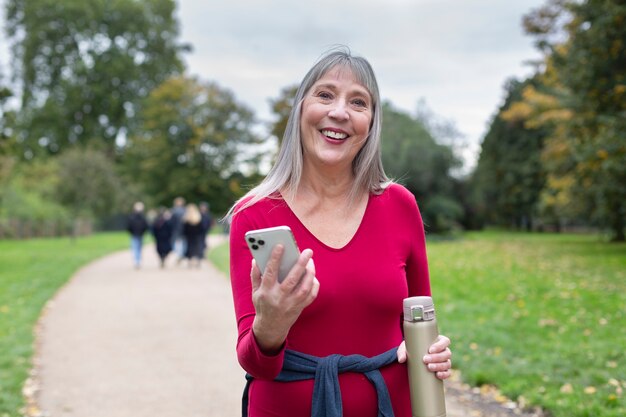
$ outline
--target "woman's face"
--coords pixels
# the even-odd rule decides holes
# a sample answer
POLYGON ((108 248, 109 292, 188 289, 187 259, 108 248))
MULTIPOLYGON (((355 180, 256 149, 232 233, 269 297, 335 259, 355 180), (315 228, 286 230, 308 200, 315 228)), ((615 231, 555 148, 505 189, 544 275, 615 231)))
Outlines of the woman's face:
POLYGON ((351 167, 352 161, 363 146, 368 136, 372 118, 373 106, 371 95, 365 87, 357 82, 349 68, 335 67, 318 80, 307 93, 303 101, 301 115, 301 134, 303 146, 305 163, 320 164, 324 166, 343 167, 351 167))

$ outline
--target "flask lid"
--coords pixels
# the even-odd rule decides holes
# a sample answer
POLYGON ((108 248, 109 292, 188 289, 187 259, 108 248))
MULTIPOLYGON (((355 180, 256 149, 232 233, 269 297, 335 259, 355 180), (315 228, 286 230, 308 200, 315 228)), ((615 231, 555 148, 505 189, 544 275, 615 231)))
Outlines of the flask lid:
POLYGON ((435 319, 435 315, 434 304, 432 298, 427 296, 418 296, 416 297, 411 297, 403 299, 403 304, 404 320, 413 322, 420 321, 430 321, 435 319))

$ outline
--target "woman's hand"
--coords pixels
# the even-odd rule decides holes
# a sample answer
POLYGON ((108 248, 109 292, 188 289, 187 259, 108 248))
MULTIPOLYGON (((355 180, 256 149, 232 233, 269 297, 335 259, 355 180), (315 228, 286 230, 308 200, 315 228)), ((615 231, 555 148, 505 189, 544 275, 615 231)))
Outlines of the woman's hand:
POLYGON ((319 289, 319 283, 315 276, 315 268, 312 258, 313 252, 309 249, 304 250, 300 255, 298 260, 282 283, 278 283, 278 271, 284 248, 281 244, 274 246, 270 259, 267 264, 265 272, 261 277, 261 273, 253 259, 251 271, 252 291, 252 298, 256 313, 252 328, 253 332, 258 344, 265 353, 270 354, 278 352, 282 346, 292 325, 296 321, 303 309, 310 305, 317 296, 319 289))
MULTIPOLYGON (((437 378, 444 380, 451 376, 451 361, 452 353, 449 347, 451 342, 447 336, 440 335, 435 342, 430 346, 428 354, 421 358, 431 372, 435 372, 437 378)), ((404 340, 398 348, 398 362, 403 363, 407 361, 407 352, 405 342, 404 340)))

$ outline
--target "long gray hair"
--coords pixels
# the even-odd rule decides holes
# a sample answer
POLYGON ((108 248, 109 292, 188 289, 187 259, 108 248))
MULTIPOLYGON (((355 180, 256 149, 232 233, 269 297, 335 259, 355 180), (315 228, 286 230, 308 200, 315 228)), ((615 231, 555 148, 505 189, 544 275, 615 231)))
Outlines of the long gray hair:
POLYGON ((380 143, 382 120, 382 111, 378 86, 373 69, 365 58, 352 55, 347 47, 332 50, 321 57, 308 72, 298 88, 276 161, 263 181, 238 201, 229 212, 230 215, 239 201, 253 197, 236 210, 242 210, 267 197, 271 197, 277 192, 284 189, 289 196, 294 197, 300 183, 303 166, 303 151, 301 141, 301 115, 302 103, 306 95, 315 83, 336 66, 349 69, 360 84, 368 90, 372 99, 372 119, 368 137, 353 161, 352 167, 355 179, 349 194, 349 202, 353 203, 364 190, 379 195, 391 182, 384 172, 381 158, 380 143))

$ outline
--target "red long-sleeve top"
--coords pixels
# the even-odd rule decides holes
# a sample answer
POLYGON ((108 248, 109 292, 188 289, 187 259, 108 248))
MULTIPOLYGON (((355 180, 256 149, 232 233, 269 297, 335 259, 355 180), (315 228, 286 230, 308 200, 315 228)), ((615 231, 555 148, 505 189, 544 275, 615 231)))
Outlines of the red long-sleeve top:
MULTIPOLYGON (((291 227, 300 250, 312 249, 320 291, 314 302, 304 310, 290 330, 286 340, 285 348, 317 356, 360 354, 371 357, 382 353, 402 343, 402 300, 409 296, 430 295, 430 287, 423 224, 414 196, 402 186, 393 183, 381 195, 370 195, 364 216, 354 237, 342 248, 331 248, 320 241, 305 227, 281 198, 267 198, 239 212, 233 217, 230 234, 231 278, 238 330, 237 354, 241 366, 254 377, 249 394, 249 417, 277 416, 286 417, 310 416, 313 380, 283 383, 272 381, 281 370, 285 349, 276 355, 268 356, 261 351, 251 329, 255 313, 252 301, 250 273, 251 256, 243 235, 250 230, 285 225, 291 227)), ((377 398, 374 388, 363 374, 347 373, 339 375, 344 417, 375 417, 377 413, 377 398)), ((411 417, 407 365, 396 363, 380 369, 389 390, 395 417, 411 417)))

